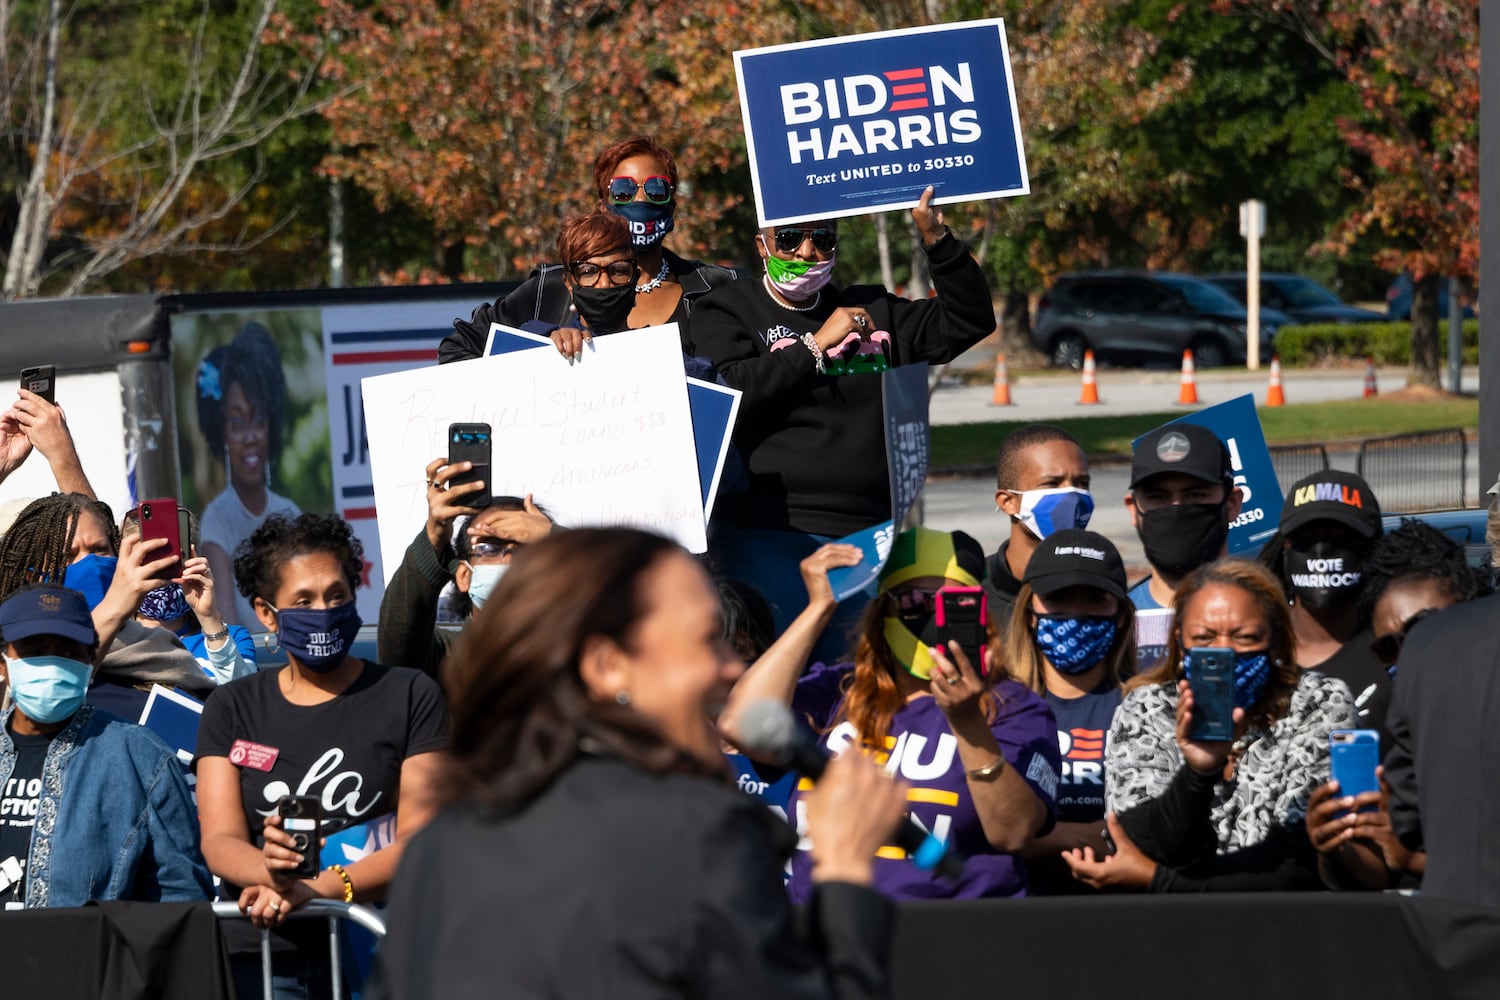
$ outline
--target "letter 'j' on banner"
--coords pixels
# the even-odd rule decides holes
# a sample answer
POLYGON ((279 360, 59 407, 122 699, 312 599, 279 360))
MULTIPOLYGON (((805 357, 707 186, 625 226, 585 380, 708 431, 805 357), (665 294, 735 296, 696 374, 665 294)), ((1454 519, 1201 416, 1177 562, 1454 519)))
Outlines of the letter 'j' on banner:
POLYGON ((759 221, 763 227, 915 206, 926 186, 934 186, 938 204, 1029 194, 1029 185, 1003 20, 989 19, 736 51, 734 59, 759 221))

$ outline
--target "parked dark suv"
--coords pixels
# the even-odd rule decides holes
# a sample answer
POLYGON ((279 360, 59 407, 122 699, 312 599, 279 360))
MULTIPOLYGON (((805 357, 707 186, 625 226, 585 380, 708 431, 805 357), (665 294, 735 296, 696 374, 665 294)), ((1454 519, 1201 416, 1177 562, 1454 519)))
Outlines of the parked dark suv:
MULTIPOLYGON (((1034 342, 1058 367, 1081 368, 1085 350, 1092 349, 1097 359, 1132 362, 1179 359, 1183 350, 1192 348, 1197 366, 1215 367, 1246 362, 1246 308, 1222 290, 1196 277, 1168 272, 1097 271, 1062 275, 1041 299, 1032 333, 1034 342)), ((1275 332, 1288 318, 1273 310, 1261 309, 1261 360, 1270 360, 1275 332)))
MULTIPOLYGON (((1384 314, 1345 303, 1333 292, 1309 278, 1289 273, 1263 272, 1260 277, 1262 306, 1287 313, 1293 323, 1344 323, 1381 322, 1386 319, 1384 314)), ((1243 304, 1247 297, 1245 272, 1208 275, 1205 280, 1221 288, 1243 304)))

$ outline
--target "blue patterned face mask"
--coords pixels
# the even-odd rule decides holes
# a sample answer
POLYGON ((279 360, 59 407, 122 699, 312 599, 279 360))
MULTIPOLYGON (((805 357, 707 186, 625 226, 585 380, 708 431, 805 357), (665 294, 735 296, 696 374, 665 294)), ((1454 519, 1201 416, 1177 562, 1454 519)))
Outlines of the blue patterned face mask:
POLYGON ((1074 675, 1085 672, 1101 661, 1107 654, 1117 636, 1118 626, 1114 618, 1106 616, 1085 616, 1039 615, 1034 628, 1034 640, 1038 649, 1056 669, 1065 674, 1074 675))
POLYGON ((1248 711, 1259 699, 1270 676, 1271 666, 1268 651, 1236 653, 1234 671, 1234 706, 1248 711))

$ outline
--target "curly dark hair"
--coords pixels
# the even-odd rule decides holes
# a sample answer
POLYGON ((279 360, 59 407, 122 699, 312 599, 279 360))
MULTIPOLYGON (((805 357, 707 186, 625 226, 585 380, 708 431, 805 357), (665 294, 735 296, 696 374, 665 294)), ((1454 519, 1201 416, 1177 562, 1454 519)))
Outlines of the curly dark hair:
POLYGON ((1412 518, 1404 518, 1398 528, 1386 534, 1376 542, 1364 565, 1358 615, 1361 629, 1371 623, 1375 606, 1391 584, 1430 580, 1437 581, 1457 604, 1491 593, 1493 589, 1487 573, 1469 566, 1462 546, 1431 525, 1412 518))
POLYGON ((653 773, 723 774, 717 767, 695 759, 666 740, 655 724, 631 707, 590 697, 578 665, 591 640, 605 637, 629 649, 638 623, 651 609, 645 605, 645 579, 668 558, 687 555, 676 543, 657 535, 625 528, 583 528, 556 533, 520 549, 483 610, 470 621, 441 670, 451 710, 450 761, 444 776, 442 795, 500 809, 520 807, 549 786, 588 743, 653 773))
POLYGON ((287 561, 298 556, 315 553, 329 553, 337 558, 352 592, 359 587, 363 571, 363 547, 350 525, 336 514, 303 513, 299 515, 277 514, 266 519, 234 552, 233 569, 238 590, 248 601, 258 597, 270 604, 281 585, 283 569, 287 561))
POLYGON ((70 560, 72 544, 80 516, 84 513, 92 514, 98 519, 115 552, 119 552, 120 536, 110 507, 101 501, 76 493, 57 493, 34 501, 22 510, 0 541, 0 601, 28 584, 37 583, 61 584, 70 560))
POLYGON ((251 404, 265 412, 268 420, 268 441, 269 457, 273 463, 279 458, 283 441, 284 422, 289 396, 279 350, 267 329, 258 322, 244 324, 229 343, 214 349, 200 363, 197 374, 196 396, 199 427, 214 457, 222 462, 226 452, 224 398, 232 384, 238 384, 251 404))

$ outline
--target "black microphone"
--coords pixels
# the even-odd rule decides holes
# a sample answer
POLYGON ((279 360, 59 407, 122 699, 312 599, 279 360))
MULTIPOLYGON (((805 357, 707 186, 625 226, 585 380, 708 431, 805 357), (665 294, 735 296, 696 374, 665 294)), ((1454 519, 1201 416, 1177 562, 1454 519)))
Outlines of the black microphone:
MULTIPOLYGON (((830 759, 811 732, 797 725, 792 713, 783 705, 773 700, 759 700, 748 705, 741 715, 736 734, 740 747, 750 755, 796 771, 815 781, 820 779, 830 759)), ((956 881, 964 875, 964 858, 948 851, 942 841, 926 831, 908 814, 897 830, 896 844, 908 853, 913 864, 921 869, 934 871, 942 877, 956 881)))

